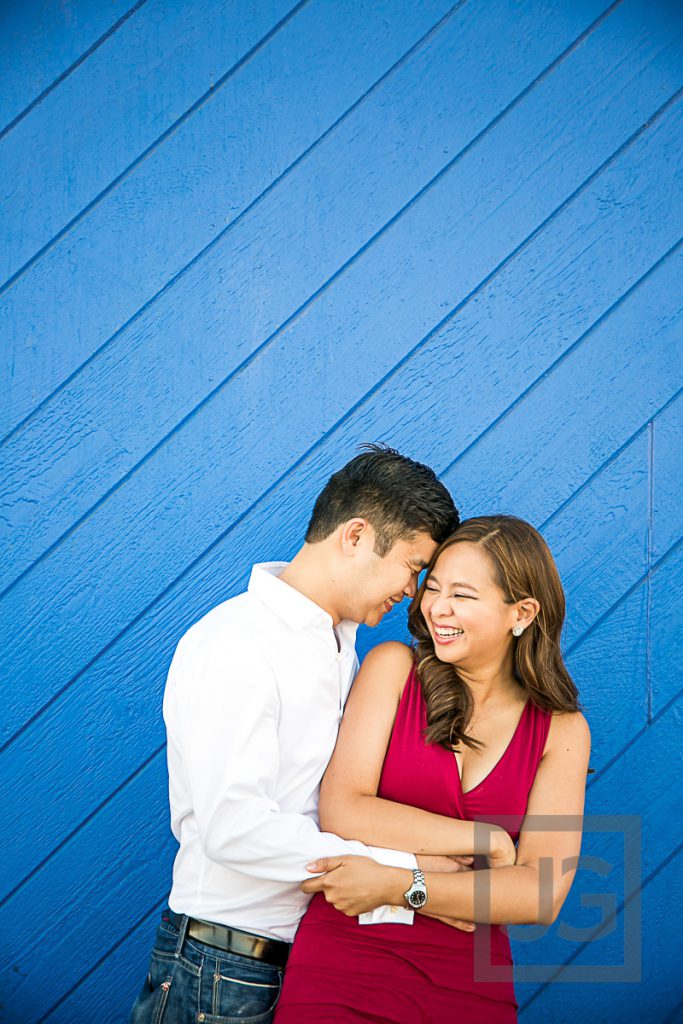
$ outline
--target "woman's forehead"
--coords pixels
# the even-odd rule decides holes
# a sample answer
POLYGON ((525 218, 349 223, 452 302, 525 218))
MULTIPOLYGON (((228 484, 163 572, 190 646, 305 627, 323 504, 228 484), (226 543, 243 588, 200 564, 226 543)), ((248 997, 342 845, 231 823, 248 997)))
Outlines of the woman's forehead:
POLYGON ((491 582, 493 578, 493 567, 490 559, 484 550, 478 545, 468 542, 456 542, 443 551, 437 560, 431 574, 437 577, 440 583, 448 584, 457 582, 474 584, 491 582))

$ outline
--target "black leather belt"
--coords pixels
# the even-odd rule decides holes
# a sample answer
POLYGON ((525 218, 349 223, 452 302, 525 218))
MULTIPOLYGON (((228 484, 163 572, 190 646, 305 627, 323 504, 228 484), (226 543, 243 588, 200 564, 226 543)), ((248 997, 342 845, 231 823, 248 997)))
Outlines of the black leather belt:
MULTIPOLYGON (((288 942, 276 940, 230 927, 197 919, 189 918, 186 935, 218 950, 258 960, 279 967, 285 968, 291 946, 288 942)), ((176 928, 181 928, 182 916, 168 909, 165 914, 176 928)))

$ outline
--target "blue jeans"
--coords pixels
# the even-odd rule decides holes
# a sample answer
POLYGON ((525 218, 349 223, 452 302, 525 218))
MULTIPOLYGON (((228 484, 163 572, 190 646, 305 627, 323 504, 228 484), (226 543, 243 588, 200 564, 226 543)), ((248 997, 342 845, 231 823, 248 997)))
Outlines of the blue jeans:
POLYGON ((183 918, 180 929, 174 927, 166 915, 162 915, 150 961, 149 973, 131 1012, 130 1024, 271 1024, 282 983, 283 970, 261 961, 228 953, 186 937, 187 918, 183 918))

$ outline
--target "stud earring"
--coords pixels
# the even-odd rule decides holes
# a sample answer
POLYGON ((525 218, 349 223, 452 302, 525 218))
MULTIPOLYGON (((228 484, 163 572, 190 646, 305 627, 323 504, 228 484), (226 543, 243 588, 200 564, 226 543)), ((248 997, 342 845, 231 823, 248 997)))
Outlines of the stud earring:
POLYGON ((518 625, 518 626, 513 627, 512 632, 515 637, 518 637, 522 635, 524 628, 524 627, 518 625))

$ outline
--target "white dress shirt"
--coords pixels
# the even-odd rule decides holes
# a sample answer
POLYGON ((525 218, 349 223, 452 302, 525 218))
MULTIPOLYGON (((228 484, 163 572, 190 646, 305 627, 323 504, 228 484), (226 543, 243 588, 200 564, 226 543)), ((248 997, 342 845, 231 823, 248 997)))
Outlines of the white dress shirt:
MULTIPOLYGON (((273 563, 253 567, 248 591, 214 608, 183 636, 173 657, 164 697, 172 831, 180 846, 175 860, 169 905, 175 912, 290 941, 310 898, 299 890, 299 882, 311 876, 304 865, 325 856, 360 854, 394 866, 415 867, 415 857, 404 852, 378 850, 319 831, 317 813, 320 781, 334 748, 344 707, 358 664, 355 649, 356 624, 344 620, 336 628, 338 649, 331 617, 312 601, 277 578, 286 563, 273 563)), ((412 912, 392 914, 391 921, 412 920, 412 912)), ((391 913, 387 907, 373 919, 380 920, 391 913)))

